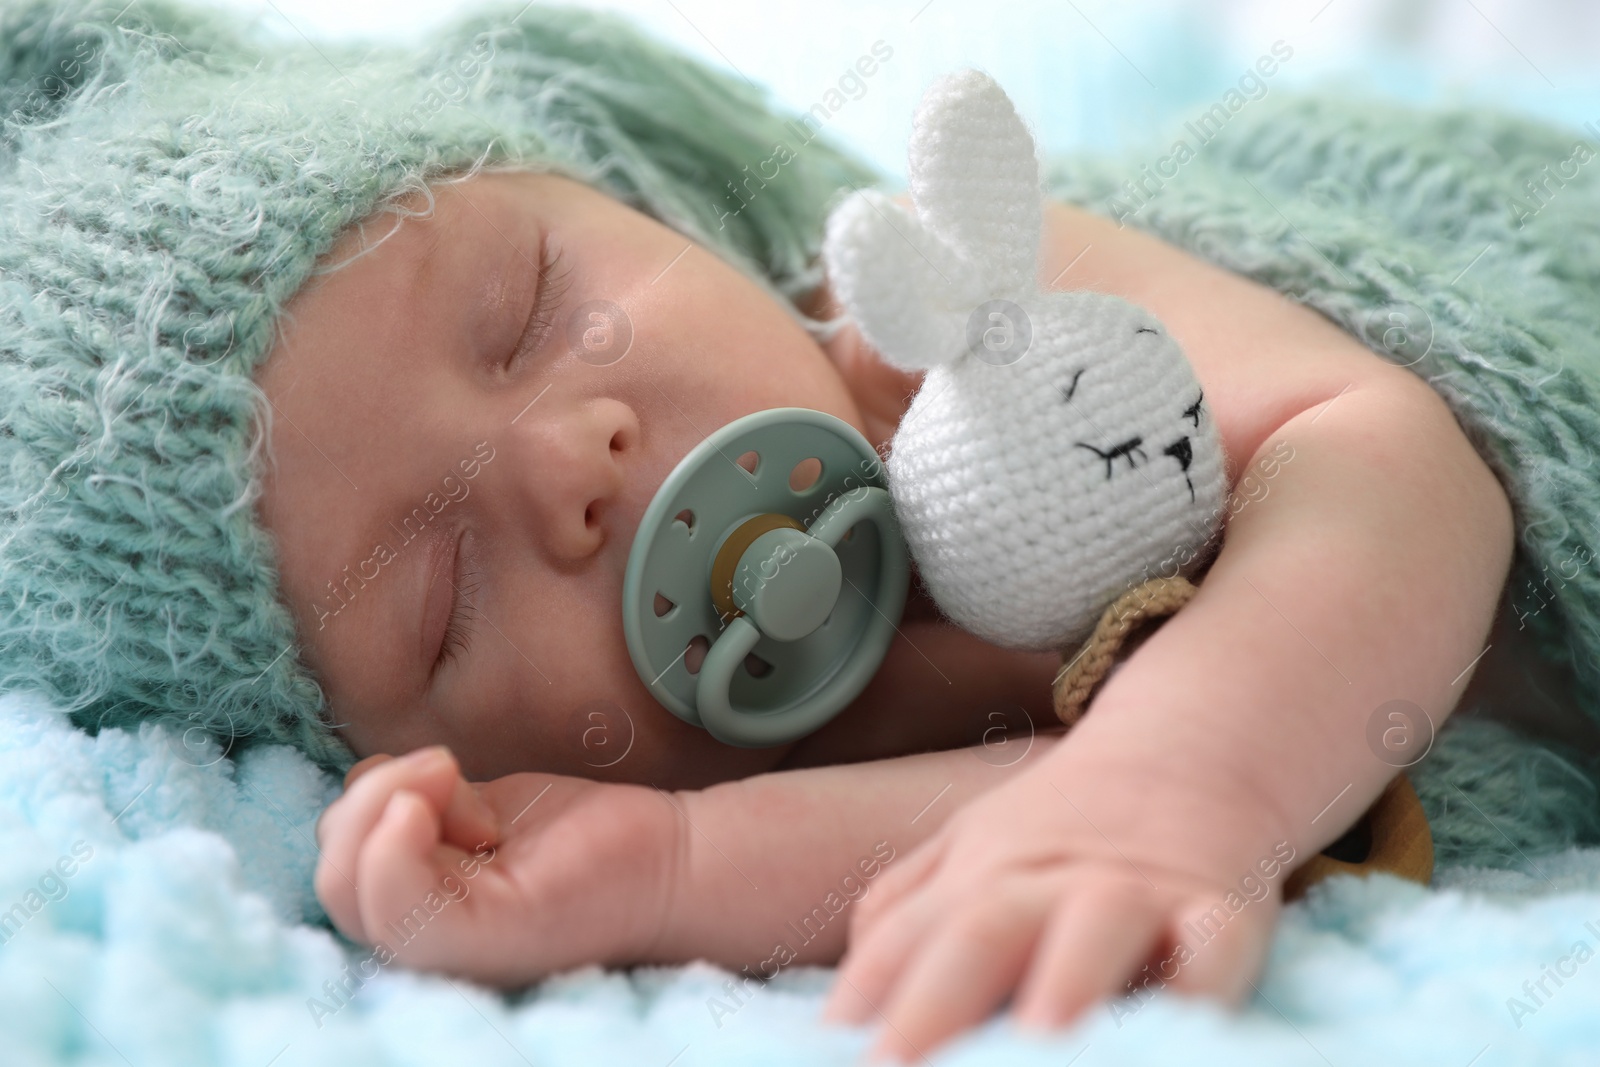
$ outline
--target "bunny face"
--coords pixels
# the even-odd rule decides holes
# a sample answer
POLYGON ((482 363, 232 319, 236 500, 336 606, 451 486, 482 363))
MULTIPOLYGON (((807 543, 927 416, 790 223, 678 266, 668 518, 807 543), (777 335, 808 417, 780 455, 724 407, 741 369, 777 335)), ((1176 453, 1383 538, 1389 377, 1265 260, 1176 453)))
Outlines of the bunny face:
POLYGON ((997 645, 1036 650, 1062 649, 1088 635, 1100 613, 1121 593, 1150 578, 1190 573, 1220 525, 1227 480, 1223 446, 1192 368, 1175 340, 1149 312, 1117 297, 1089 292, 1041 292, 1035 282, 1043 212, 1035 143, 1003 90, 983 72, 965 69, 942 78, 927 90, 915 119, 907 166, 915 213, 873 190, 857 191, 830 214, 823 252, 835 293, 866 339, 892 364, 928 372, 893 441, 887 467, 897 515, 925 585, 948 617, 997 645))
POLYGON ((996 364, 973 353, 930 370, 891 444, 888 473, 902 529, 930 592, 954 622, 996 644, 1029 649, 1062 648, 1085 637, 1101 611, 1125 589, 1151 577, 1189 572, 1215 529, 1228 484, 1221 441, 1190 363, 1159 321, 1139 307, 1110 295, 1080 292, 1037 294, 1018 304, 1034 339, 1019 359, 996 364))

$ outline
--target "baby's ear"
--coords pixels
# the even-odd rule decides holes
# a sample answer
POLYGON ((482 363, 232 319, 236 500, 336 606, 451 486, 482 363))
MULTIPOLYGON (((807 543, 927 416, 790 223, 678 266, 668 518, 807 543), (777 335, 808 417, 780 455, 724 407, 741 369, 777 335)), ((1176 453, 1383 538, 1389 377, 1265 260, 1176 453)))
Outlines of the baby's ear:
POLYGON ((919 216, 929 233, 950 247, 985 282, 985 296, 1034 291, 1042 224, 1042 189, 1034 139, 1004 91, 988 74, 969 68, 946 75, 928 88, 917 110, 909 148, 908 185, 919 216))
POLYGON ((848 197, 828 218, 822 256, 834 298, 856 324, 863 338, 891 364, 911 372, 952 360, 965 350, 965 321, 976 303, 949 283, 952 275, 959 275, 962 265, 904 209, 877 190, 861 190, 848 197))

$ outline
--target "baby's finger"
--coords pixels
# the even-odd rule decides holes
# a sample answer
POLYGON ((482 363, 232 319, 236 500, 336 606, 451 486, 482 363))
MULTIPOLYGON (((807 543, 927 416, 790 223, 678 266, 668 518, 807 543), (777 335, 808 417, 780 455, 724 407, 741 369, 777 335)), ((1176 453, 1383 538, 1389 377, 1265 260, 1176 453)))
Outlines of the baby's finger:
POLYGON ((1052 885, 1031 879, 977 899, 930 932, 928 943, 908 963, 885 1013, 887 1022, 870 1054, 902 1060, 924 1056, 948 1038, 984 1020, 1017 986, 1055 896, 1052 885))
POLYGON ((1166 919, 1162 904, 1153 891, 1140 882, 1117 878, 1097 878, 1086 881, 1059 902, 1047 925, 1017 999, 1013 1017, 1023 1026, 1052 1027, 1070 1021, 1088 1004, 1123 989, 1130 975, 1147 959, 1166 919))
POLYGON ((860 1024, 879 1017, 906 965, 938 918, 938 902, 930 893, 920 893, 900 903, 858 941, 853 941, 840 965, 833 987, 822 1013, 822 1020, 847 1024, 860 1024))
POLYGON ((318 839, 324 851, 350 836, 363 836, 380 815, 390 793, 405 784, 437 801, 441 809, 449 802, 456 773, 453 759, 443 745, 415 750, 400 758, 370 757, 353 767, 347 775, 347 785, 341 796, 322 813, 317 824, 318 839))
POLYGON ((447 935, 451 917, 443 908, 427 906, 430 895, 442 900, 446 894, 440 886, 449 869, 441 870, 440 821, 431 803, 412 791, 403 789, 391 794, 382 816, 363 844, 357 866, 360 889, 358 895, 361 920, 367 931, 386 933, 383 938, 408 967, 423 967, 448 955, 447 935))
POLYGON ((445 810, 456 797, 457 767, 447 750, 435 747, 383 762, 360 775, 349 790, 329 807, 318 820, 319 859, 314 879, 315 892, 334 923, 350 938, 371 943, 358 915, 356 865, 363 842, 380 817, 392 793, 403 787, 423 796, 439 811, 445 810))
POLYGON ((374 754, 355 763, 346 773, 343 785, 346 792, 355 780, 367 771, 385 762, 392 760, 394 757, 388 754, 374 754))
POLYGON ((864 937, 884 916, 892 913, 900 903, 922 886, 936 869, 944 854, 949 835, 942 832, 912 850, 911 854, 894 867, 889 868, 865 896, 857 902, 855 914, 851 917, 850 942, 854 943, 864 937))
POLYGON ((399 788, 410 788, 430 801, 443 819, 443 839, 469 851, 486 842, 498 841, 499 827, 496 815, 462 776, 453 755, 441 745, 412 752, 403 758, 383 760, 363 772, 346 793, 323 814, 318 829, 324 852, 341 850, 341 842, 353 835, 359 839, 380 815, 388 796, 399 788))
POLYGON ((1186 910, 1175 919, 1176 930, 1196 929, 1217 932, 1202 945, 1189 944, 1193 954, 1167 984, 1183 994, 1215 996, 1237 1004, 1251 989, 1250 984, 1263 966, 1281 905, 1276 895, 1252 903, 1242 911, 1233 914, 1218 900, 1207 900, 1186 910))
POLYGON ((498 844, 500 840, 500 828, 498 816, 472 785, 458 774, 453 794, 443 816, 442 839, 469 852, 484 844, 498 844))

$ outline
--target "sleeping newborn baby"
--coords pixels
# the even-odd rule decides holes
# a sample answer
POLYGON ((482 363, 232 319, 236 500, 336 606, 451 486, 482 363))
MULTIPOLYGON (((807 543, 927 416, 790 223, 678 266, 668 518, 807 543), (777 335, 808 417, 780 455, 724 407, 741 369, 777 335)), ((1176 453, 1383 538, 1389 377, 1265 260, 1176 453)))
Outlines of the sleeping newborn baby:
MULTIPOLYGON (((877 676, 851 705, 815 734, 768 750, 726 747, 656 704, 630 662, 619 609, 624 564, 643 511, 670 470, 707 433, 755 410, 798 405, 837 415, 881 448, 893 434, 919 379, 889 366, 848 327, 821 345, 764 290, 701 246, 587 185, 549 174, 501 169, 434 186, 414 217, 348 232, 326 259, 355 261, 300 290, 257 380, 272 401, 271 468, 259 512, 276 537, 286 598, 345 739, 362 759, 319 824, 318 894, 341 931, 410 965, 514 987, 572 965, 711 960, 742 972, 735 997, 790 963, 843 963, 828 1014, 837 1020, 886 1020, 877 1052, 911 1057, 981 1020, 1009 997, 1020 1022, 1055 1026, 1162 963, 1162 985, 1236 999, 1257 975, 1279 910, 1284 873, 1347 829, 1396 773, 1365 741, 1374 708, 1405 698, 1440 723, 1462 699, 1494 617, 1514 545, 1509 501, 1441 399, 1413 373, 1389 363, 1312 311, 1150 236, 1052 201, 1046 209, 1040 285, 1114 293, 1149 309, 1184 347, 1238 478, 1291 446, 1267 496, 1236 510, 1198 595, 1122 663, 1069 734, 1047 732, 1056 655, 1004 651, 956 629, 916 597, 877 676), (985 746, 999 707, 1021 707, 1040 731, 1003 760, 985 746), (574 342, 576 330, 631 331, 621 356, 574 342), (1214 908, 1244 885, 1252 904, 1217 925, 1214 908), (1184 930, 1210 922, 1215 935, 1199 944, 1184 930), (436 910, 441 885, 467 888, 436 910)), ((825 289, 808 310, 826 318, 838 311, 825 289)))

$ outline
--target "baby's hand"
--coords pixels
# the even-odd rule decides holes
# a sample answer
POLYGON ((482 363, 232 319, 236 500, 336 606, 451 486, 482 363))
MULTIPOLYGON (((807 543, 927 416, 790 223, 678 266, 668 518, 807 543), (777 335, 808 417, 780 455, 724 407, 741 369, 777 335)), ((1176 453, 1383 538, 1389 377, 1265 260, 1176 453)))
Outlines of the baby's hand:
POLYGON ((1266 855, 1272 875, 1238 859, 1250 819, 1230 823, 1228 807, 1138 774, 1071 775, 1047 761, 964 807, 897 867, 856 908, 846 955, 823 1015, 846 1023, 886 1022, 871 1054, 909 1060, 983 1020, 1015 990, 1014 1017, 1023 1025, 1052 1026, 1069 1021, 1093 1001, 1128 992, 1129 981, 1145 997, 1165 986, 1237 1000, 1261 966, 1280 907, 1285 855, 1266 855), (1135 816, 1114 826, 1099 813, 1120 808, 1135 816))
POLYGON ((384 944, 406 967, 443 971, 502 986, 521 985, 581 963, 628 963, 646 953, 666 916, 673 862, 678 854, 680 823, 672 804, 648 788, 542 774, 515 774, 480 785, 467 784, 448 749, 438 745, 399 757, 373 756, 350 769, 344 794, 325 811, 316 826, 321 852, 314 886, 331 919, 347 937, 369 945, 384 944))

